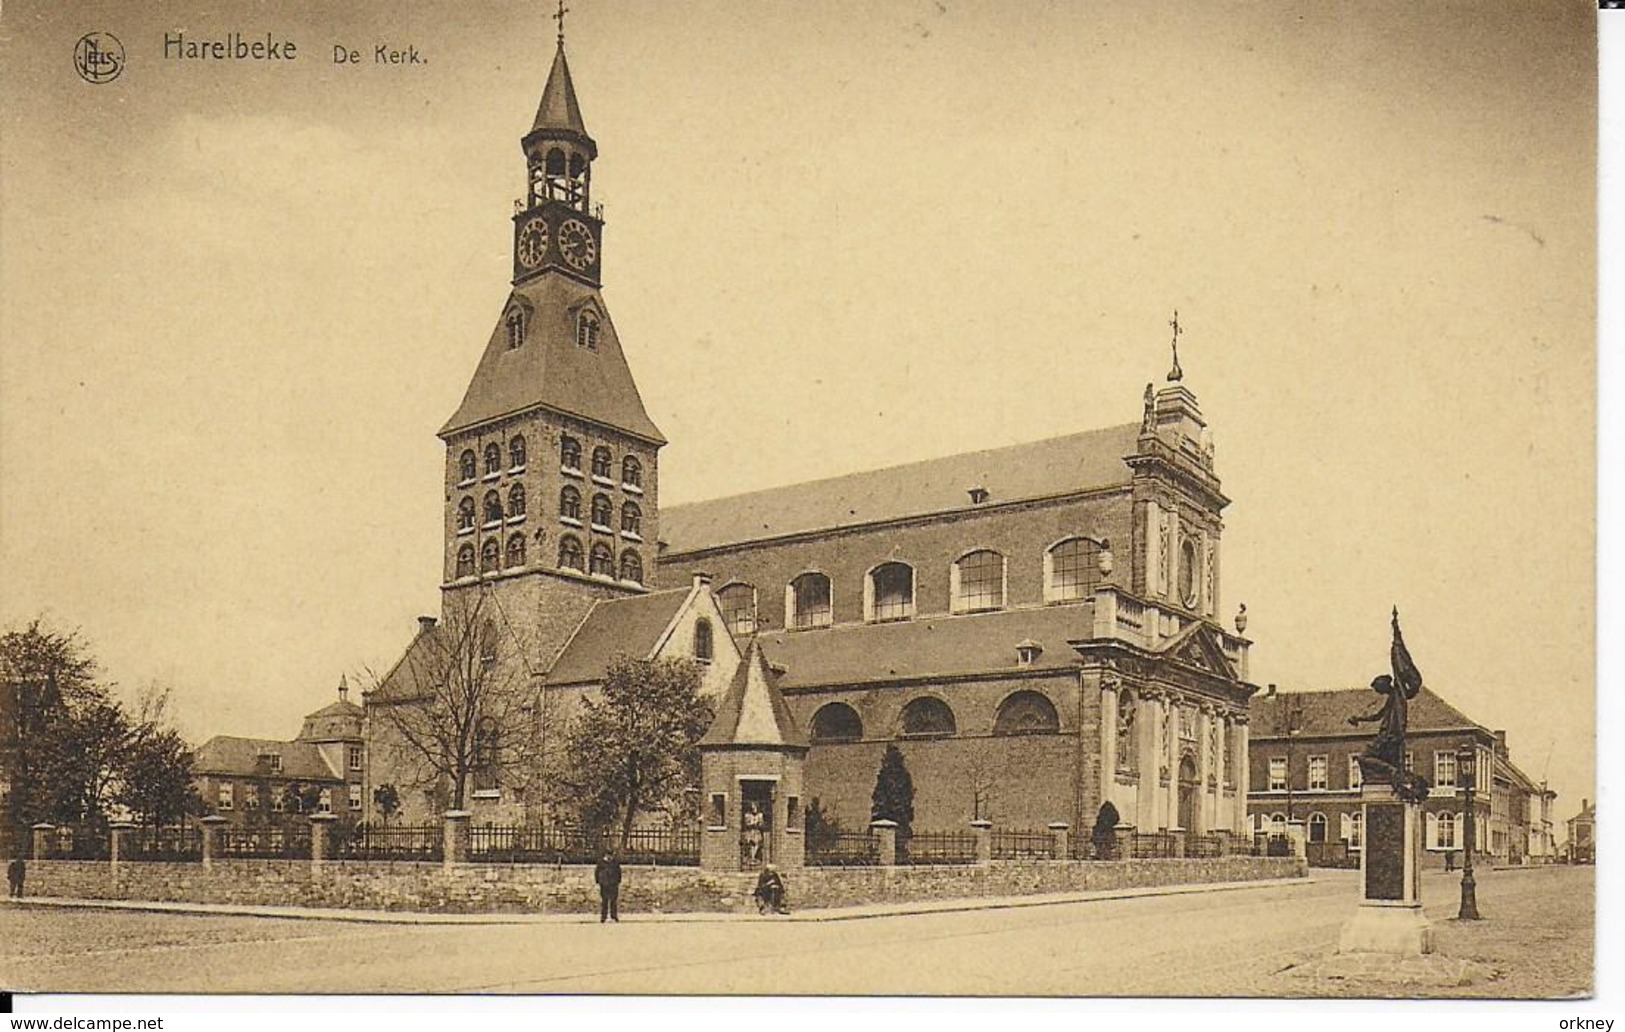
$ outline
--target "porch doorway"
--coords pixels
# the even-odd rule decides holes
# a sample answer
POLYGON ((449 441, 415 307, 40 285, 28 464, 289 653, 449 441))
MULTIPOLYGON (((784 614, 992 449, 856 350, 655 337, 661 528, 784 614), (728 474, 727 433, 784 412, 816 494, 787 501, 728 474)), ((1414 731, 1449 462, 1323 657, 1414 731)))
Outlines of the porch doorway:
POLYGON ((1198 792, 1199 786, 1196 765, 1191 756, 1187 755, 1180 762, 1178 773, 1178 818, 1180 827, 1188 833, 1196 832, 1198 792))
POLYGON ((741 808, 739 826, 741 830, 740 845, 741 869, 753 870, 773 861, 773 820, 776 782, 765 780, 741 780, 740 785, 741 808))

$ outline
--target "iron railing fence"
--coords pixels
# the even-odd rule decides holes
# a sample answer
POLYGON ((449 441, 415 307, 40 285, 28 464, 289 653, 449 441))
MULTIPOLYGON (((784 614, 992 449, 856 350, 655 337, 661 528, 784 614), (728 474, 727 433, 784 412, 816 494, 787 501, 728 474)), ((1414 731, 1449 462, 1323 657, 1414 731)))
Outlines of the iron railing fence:
POLYGON ((915 865, 946 864, 966 864, 975 863, 977 859, 976 836, 970 832, 941 831, 937 832, 914 832, 905 840, 900 839, 898 845, 898 862, 915 865))
POLYGON ((221 828, 215 832, 215 856, 222 858, 245 859, 309 859, 312 854, 312 836, 309 826, 292 825, 287 827, 221 828))
POLYGON ((359 860, 436 861, 443 859, 444 827, 440 824, 403 825, 389 826, 362 823, 351 827, 336 826, 332 830, 333 855, 336 859, 359 860))
POLYGON ((1177 855, 1176 837, 1178 833, 1162 831, 1158 832, 1136 832, 1132 835, 1130 855, 1134 858, 1171 858, 1177 855))
POLYGON ((806 862, 808 866, 873 866, 879 863, 879 844, 875 836, 867 831, 860 832, 832 831, 823 830, 808 840, 806 862))
POLYGON ((121 849, 121 860, 160 862, 202 861, 202 833, 199 827, 137 827, 126 834, 125 848, 121 849))
POLYGON ((110 831, 104 824, 59 825, 50 833, 49 854, 52 858, 80 860, 104 860, 110 857, 110 831))
POLYGON ((1050 860, 1054 854, 1054 836, 1049 830, 1010 829, 994 828, 991 833, 991 858, 995 860, 1050 860))
POLYGON ((622 862, 630 864, 680 866, 694 866, 699 864, 701 834, 699 828, 633 828, 621 853, 622 862))

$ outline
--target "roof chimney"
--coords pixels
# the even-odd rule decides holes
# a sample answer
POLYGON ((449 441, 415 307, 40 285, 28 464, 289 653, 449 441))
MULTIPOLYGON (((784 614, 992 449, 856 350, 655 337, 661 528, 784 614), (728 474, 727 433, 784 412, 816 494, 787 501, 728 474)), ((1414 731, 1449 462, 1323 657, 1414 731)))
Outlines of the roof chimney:
POLYGON ((695 571, 692 576, 692 583, 695 590, 708 589, 711 584, 713 579, 711 573, 700 571, 695 571))
POLYGON ((437 623, 437 618, 433 616, 424 615, 418 617, 419 629, 420 634, 425 633, 434 629, 437 623))

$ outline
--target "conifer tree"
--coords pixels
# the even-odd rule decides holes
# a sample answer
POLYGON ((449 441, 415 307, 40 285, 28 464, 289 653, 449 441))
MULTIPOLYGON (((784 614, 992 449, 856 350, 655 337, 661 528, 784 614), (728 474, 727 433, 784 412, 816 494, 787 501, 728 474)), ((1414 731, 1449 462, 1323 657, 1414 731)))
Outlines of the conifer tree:
POLYGON ((894 744, 888 744, 878 774, 872 797, 871 820, 891 820, 897 824, 897 839, 900 844, 906 842, 910 834, 913 815, 914 787, 902 753, 894 744))

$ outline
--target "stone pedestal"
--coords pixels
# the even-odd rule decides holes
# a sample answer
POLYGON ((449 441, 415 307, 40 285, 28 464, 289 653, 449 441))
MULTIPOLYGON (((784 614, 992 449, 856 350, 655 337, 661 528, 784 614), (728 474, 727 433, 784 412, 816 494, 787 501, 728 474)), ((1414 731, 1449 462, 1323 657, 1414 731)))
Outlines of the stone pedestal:
POLYGON ((470 811, 450 810, 444 813, 443 864, 447 867, 467 862, 469 850, 469 834, 471 815, 470 811))
POLYGON ((984 819, 970 821, 975 839, 976 860, 977 864, 986 865, 991 863, 992 855, 991 834, 992 822, 984 819))
POLYGON ((110 824, 109 836, 110 874, 112 881, 116 884, 119 876, 122 859, 127 850, 128 836, 135 826, 132 822, 118 821, 110 824))
POLYGON ((1361 855, 1362 898, 1355 916, 1343 926, 1339 939, 1338 953, 1374 953, 1398 956, 1419 956, 1434 952, 1434 933, 1423 913, 1420 892, 1421 806, 1398 799, 1390 785, 1367 783, 1361 789, 1364 840, 1361 855))
POLYGON ((1292 848, 1293 856, 1301 860, 1307 860, 1307 839, 1305 822, 1300 819, 1292 819, 1287 821, 1287 836, 1292 848))
POLYGON ((311 860, 313 869, 318 870, 331 858, 332 848, 331 830, 337 818, 333 813, 319 812, 310 816, 311 832, 311 860))
POLYGON ((227 823, 226 818, 216 815, 203 816, 199 821, 201 832, 201 859, 204 870, 212 868, 218 847, 219 829, 227 823))
POLYGON ((49 859, 52 851, 52 835, 55 829, 54 825, 44 822, 32 825, 32 859, 37 861, 49 859))
POLYGON ((1134 839, 1136 832, 1136 826, 1131 823, 1120 823, 1115 828, 1115 838, 1112 859, 1121 860, 1132 859, 1134 850, 1134 839))
POLYGON ((1052 858, 1056 860, 1066 860, 1070 858, 1070 846, 1069 825, 1064 822, 1053 822, 1047 825, 1052 837, 1052 858))
POLYGON ((891 867, 897 865, 897 822, 885 819, 871 821, 871 828, 877 840, 878 850, 878 862, 880 866, 891 867))

